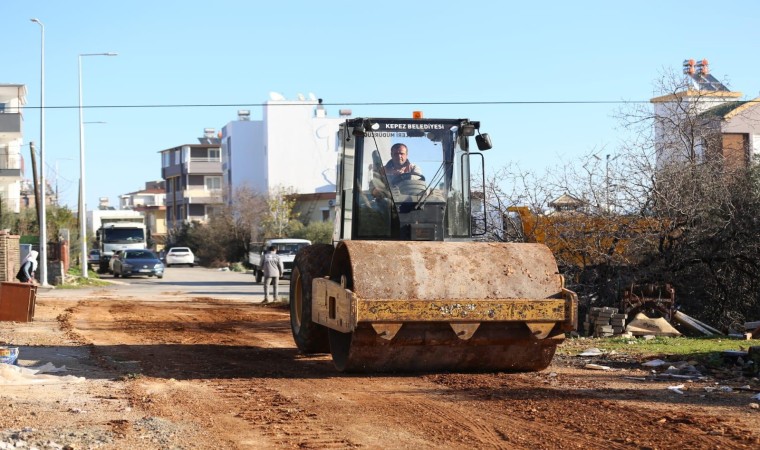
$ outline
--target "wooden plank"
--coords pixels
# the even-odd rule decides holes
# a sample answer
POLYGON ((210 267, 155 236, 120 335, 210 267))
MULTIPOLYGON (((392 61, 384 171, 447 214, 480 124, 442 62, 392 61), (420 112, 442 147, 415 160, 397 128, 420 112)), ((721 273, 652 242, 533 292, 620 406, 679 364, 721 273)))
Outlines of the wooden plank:
POLYGON ((679 311, 675 311, 677 312, 673 315, 673 319, 694 331, 701 333, 707 336, 711 336, 715 334, 706 328, 699 322, 687 315, 679 311))

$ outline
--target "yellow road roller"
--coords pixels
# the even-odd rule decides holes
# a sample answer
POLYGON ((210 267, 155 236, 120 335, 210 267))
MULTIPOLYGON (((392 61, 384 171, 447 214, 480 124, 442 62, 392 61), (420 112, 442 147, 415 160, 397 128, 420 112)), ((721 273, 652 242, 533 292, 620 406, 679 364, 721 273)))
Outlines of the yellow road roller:
POLYGON ((340 126, 333 244, 316 244, 303 248, 295 258, 290 287, 290 322, 295 343, 302 353, 330 353, 337 370, 349 372, 514 371, 540 371, 550 364, 558 344, 577 326, 577 295, 566 289, 552 252, 544 244, 487 242, 481 239, 488 217, 483 195, 472 195, 471 177, 484 175, 483 151, 492 149, 490 137, 480 131, 480 122, 463 119, 431 119, 415 118, 350 118, 340 126))

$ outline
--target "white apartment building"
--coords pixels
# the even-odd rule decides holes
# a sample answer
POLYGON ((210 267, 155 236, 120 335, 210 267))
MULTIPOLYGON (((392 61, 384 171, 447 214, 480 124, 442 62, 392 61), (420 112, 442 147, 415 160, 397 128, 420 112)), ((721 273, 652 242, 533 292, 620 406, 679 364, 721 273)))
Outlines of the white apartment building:
POLYGON ((165 199, 166 195, 165 188, 165 184, 163 180, 146 182, 144 189, 137 191, 119 195, 119 209, 138 209, 142 207, 161 207, 165 206, 165 199))
POLYGON ((0 84, 0 198, 4 208, 16 213, 20 212, 21 184, 23 173, 23 159, 21 155, 21 150, 23 143, 23 107, 26 103, 27 88, 22 84, 0 84))
POLYGON ((232 202, 231 194, 239 187, 246 186, 256 192, 267 193, 278 187, 291 188, 298 194, 335 193, 337 158, 336 136, 339 124, 350 115, 351 111, 341 111, 341 117, 329 118, 321 100, 309 93, 309 100, 299 93, 298 100, 286 100, 281 94, 271 93, 270 100, 264 104, 262 120, 250 120, 250 111, 239 111, 237 120, 223 126, 221 134, 223 183, 226 204, 232 202))

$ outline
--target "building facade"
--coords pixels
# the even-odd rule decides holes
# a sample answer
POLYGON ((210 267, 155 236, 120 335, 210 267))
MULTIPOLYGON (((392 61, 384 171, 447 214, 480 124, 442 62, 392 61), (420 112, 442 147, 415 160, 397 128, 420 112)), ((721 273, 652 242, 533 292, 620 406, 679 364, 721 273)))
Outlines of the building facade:
POLYGON ((0 84, 0 199, 3 209, 17 213, 20 212, 21 202, 21 183, 24 170, 21 149, 23 145, 23 107, 26 103, 27 88, 22 84, 0 84))
POLYGON ((179 228, 183 223, 189 223, 194 221, 205 222, 215 209, 223 205, 222 186, 222 162, 220 140, 215 134, 215 129, 206 129, 204 137, 199 138, 200 144, 187 144, 160 151, 162 164, 162 177, 165 183, 166 226, 168 230, 179 228))
POLYGON ((655 143, 657 155, 657 166, 661 168, 669 163, 686 161, 699 162, 709 158, 720 157, 728 167, 744 167, 760 158, 760 98, 749 101, 741 100, 743 93, 731 91, 714 77, 710 73, 707 60, 698 61, 688 60, 684 62, 684 89, 678 92, 654 98, 650 100, 654 107, 655 129, 655 143))
POLYGON ((299 94, 298 100, 285 100, 280 94, 270 93, 270 100, 263 105, 262 120, 250 120, 250 111, 239 111, 238 120, 229 123, 222 128, 221 137, 223 164, 225 202, 231 204, 236 188, 245 187, 257 193, 267 194, 278 187, 300 194, 323 193, 334 193, 336 184, 337 151, 336 142, 338 125, 351 115, 351 111, 341 111, 340 117, 329 118, 321 100, 309 93, 309 100, 299 94))

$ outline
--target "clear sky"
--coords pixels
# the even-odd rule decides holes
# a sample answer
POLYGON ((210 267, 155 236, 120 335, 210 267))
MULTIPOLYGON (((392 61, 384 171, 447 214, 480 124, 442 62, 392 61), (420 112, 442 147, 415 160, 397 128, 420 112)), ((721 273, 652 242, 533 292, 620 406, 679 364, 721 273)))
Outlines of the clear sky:
MULTIPOLYGON (((339 108, 351 108, 355 116, 410 116, 412 110, 423 110, 426 117, 468 118, 482 121, 482 131, 490 133, 495 147, 486 156, 492 170, 512 161, 537 171, 591 151, 614 153, 620 135, 612 116, 619 103, 518 103, 482 104, 488 102, 648 101, 653 95, 653 83, 665 69, 680 70, 683 59, 709 59, 712 74, 749 98, 760 96, 760 3, 755 0, 721 2, 642 0, 634 2, 586 1, 482 2, 387 0, 381 2, 284 0, 276 2, 218 0, 213 2, 156 0, 150 1, 0 0, 0 83, 26 83, 28 92, 24 121, 25 145, 40 138, 40 27, 29 19, 38 18, 45 26, 46 177, 60 191, 61 202, 76 210, 79 173, 78 54, 116 52, 118 57, 82 57, 84 120, 101 123, 85 124, 87 206, 90 210, 101 196, 118 206, 118 195, 142 189, 146 181, 161 179, 159 150, 196 142, 206 128, 219 129, 236 118, 238 109, 251 109, 252 120, 261 120, 261 105, 273 90, 291 99, 311 93, 324 100, 329 116, 337 117, 339 108), (232 105, 220 106, 149 107, 145 105, 232 105)), ((31 178, 28 146, 22 151, 27 162, 26 177, 31 178)))

